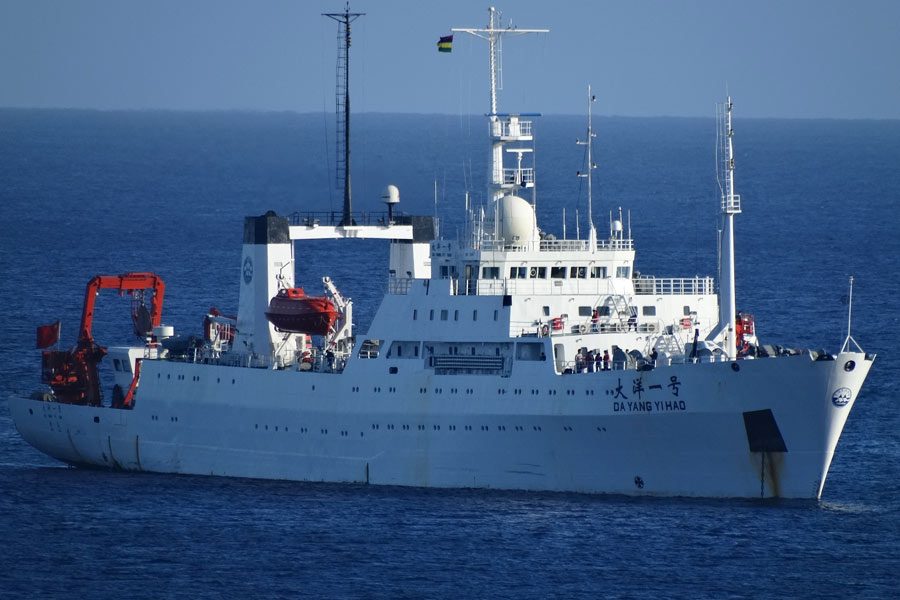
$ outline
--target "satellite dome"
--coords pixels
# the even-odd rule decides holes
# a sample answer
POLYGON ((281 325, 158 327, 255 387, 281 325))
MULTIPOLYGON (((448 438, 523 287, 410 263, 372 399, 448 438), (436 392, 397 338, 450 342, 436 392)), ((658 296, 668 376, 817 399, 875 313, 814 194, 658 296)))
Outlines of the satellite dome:
POLYGON ((397 187, 393 185, 387 185, 382 192, 382 201, 388 204, 395 204, 399 202, 399 191, 397 187))
POLYGON ((533 207, 523 198, 513 195, 508 195, 498 199, 498 236, 507 244, 523 245, 538 240, 538 235, 533 207))

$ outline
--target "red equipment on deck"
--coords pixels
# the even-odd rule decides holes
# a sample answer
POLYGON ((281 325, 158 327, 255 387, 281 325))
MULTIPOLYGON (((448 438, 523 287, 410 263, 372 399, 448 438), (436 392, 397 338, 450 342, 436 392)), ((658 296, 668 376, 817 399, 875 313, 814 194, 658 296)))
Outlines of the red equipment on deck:
POLYGON ((751 344, 755 342, 755 325, 754 316, 746 313, 738 313, 736 320, 735 337, 737 344, 738 355, 743 356, 747 355, 750 351, 751 344))
MULTIPOLYGON (((133 297, 132 316, 135 333, 138 337, 150 337, 153 327, 160 326, 165 286, 161 278, 152 273, 128 273, 116 276, 96 276, 87 283, 78 340, 75 346, 68 350, 45 350, 42 354, 42 382, 49 384, 59 402, 74 404, 97 406, 101 405, 98 365, 107 352, 104 348, 95 343, 91 333, 95 300, 100 289, 117 289, 120 296, 127 293, 133 297), (148 312, 144 302, 144 292, 152 288, 151 308, 148 312)), ((123 407, 130 407, 140 369, 136 368, 133 382, 123 403, 123 407)))

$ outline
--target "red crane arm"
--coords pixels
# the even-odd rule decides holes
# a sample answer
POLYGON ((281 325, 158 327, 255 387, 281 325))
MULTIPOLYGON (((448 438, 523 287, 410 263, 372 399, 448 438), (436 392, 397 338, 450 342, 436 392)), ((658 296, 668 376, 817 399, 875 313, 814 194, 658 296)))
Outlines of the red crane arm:
POLYGON ((165 286, 161 278, 152 273, 140 272, 135 272, 112 276, 105 276, 97 275, 89 281, 86 287, 79 337, 79 341, 88 341, 92 340, 91 332, 95 299, 99 289, 117 289, 120 296, 127 292, 132 293, 136 290, 153 289, 154 294, 152 302, 151 317, 152 327, 160 325, 165 286))

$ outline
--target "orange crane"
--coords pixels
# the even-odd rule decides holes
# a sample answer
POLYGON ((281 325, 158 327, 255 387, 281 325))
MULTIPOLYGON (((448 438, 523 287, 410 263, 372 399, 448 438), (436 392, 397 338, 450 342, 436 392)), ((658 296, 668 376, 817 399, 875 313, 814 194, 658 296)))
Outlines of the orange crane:
MULTIPOLYGON (((59 402, 95 406, 101 406, 101 397, 98 370, 98 364, 106 354, 106 349, 96 344, 91 333, 96 295, 103 289, 116 289, 122 297, 126 292, 133 297, 132 316, 135 334, 139 337, 146 338, 152 336, 152 329, 160 325, 165 286, 161 278, 154 274, 137 272, 113 276, 96 276, 87 283, 78 340, 75 346, 68 350, 45 350, 42 354, 42 382, 49 384, 59 402), (144 304, 145 292, 152 289, 150 310, 144 304)), ((123 407, 130 407, 140 370, 139 361, 135 369, 135 376, 124 402, 123 407)))

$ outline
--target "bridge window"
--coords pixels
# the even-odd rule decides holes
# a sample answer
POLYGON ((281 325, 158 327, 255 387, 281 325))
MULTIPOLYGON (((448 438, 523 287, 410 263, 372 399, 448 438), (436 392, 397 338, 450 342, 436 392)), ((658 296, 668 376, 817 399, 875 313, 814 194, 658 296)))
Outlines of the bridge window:
POLYGON ((586 268, 582 266, 580 267, 574 266, 570 268, 570 278, 586 278, 586 268))
POLYGON ((499 267, 482 267, 482 279, 499 279, 499 267))
POLYGON ((592 267, 591 266, 590 275, 591 278, 607 278, 607 267, 603 266, 596 266, 592 267))
POLYGON ((522 266, 514 267, 516 266, 510 268, 510 272, 509 279, 517 279, 521 278, 523 279, 527 277, 527 267, 522 266))
POLYGON ((566 278, 566 267, 551 267, 550 277, 556 279, 562 279, 566 278))
POLYGON ((530 278, 540 278, 542 279, 547 277, 547 271, 546 267, 531 267, 529 274, 530 278))
POLYGON ((620 278, 629 278, 631 270, 629 266, 619 266, 616 270, 616 276, 620 278))

